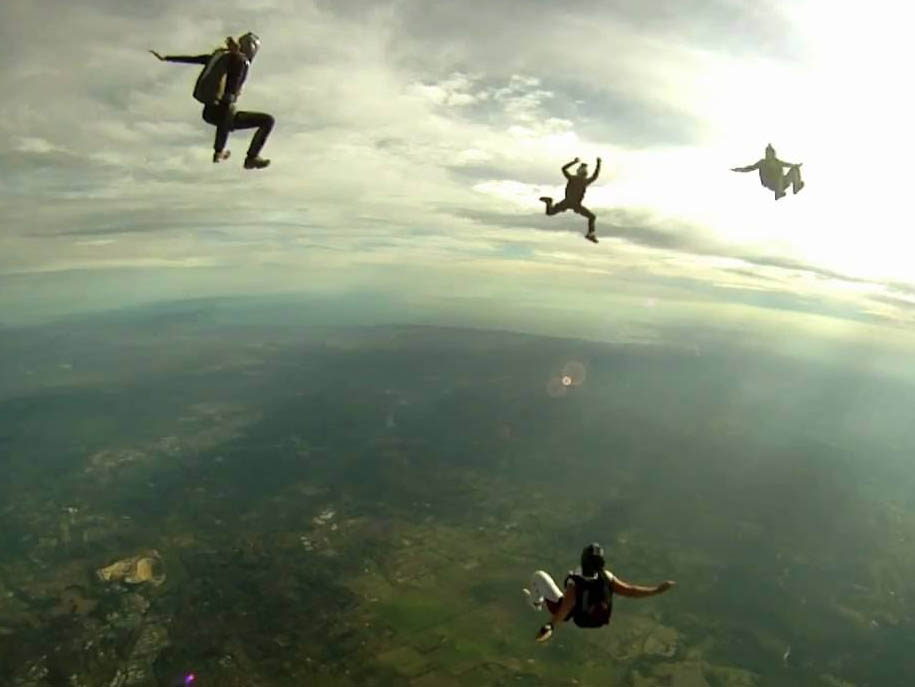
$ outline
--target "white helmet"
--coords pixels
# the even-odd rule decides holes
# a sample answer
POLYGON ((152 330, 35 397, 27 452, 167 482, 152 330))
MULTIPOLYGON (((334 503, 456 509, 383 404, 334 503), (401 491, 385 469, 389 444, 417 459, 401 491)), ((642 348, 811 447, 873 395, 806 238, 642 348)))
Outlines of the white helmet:
POLYGON ((250 31, 239 38, 238 42, 241 52, 247 56, 245 57, 252 62, 260 46, 260 38, 250 31))

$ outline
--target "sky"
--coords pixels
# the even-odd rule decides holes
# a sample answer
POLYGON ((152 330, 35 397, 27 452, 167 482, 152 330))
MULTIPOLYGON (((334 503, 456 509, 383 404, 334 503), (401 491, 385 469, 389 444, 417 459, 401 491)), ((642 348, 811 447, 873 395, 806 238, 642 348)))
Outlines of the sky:
POLYGON ((736 331, 751 325, 776 340, 787 323, 828 336, 859 337, 909 348, 915 308, 908 164, 915 151, 909 132, 915 111, 905 68, 913 9, 889 0, 860 3, 693 0, 592 1, 500 0, 358 2, 354 0, 227 0, 220 16, 203 0, 56 2, 48 0, 5 0, 0 6, 0 87, 5 94, 0 139, 0 324, 13 325, 43 318, 150 301, 236 294, 385 295, 409 308, 461 313, 465 320, 513 322, 550 318, 573 333, 608 338, 657 317, 671 326, 708 324, 736 331), (272 113, 278 123, 263 153, 273 165, 257 173, 240 168, 249 133, 233 133, 228 163, 211 164, 212 131, 190 94, 198 67, 160 62, 148 53, 200 54, 250 29, 263 39, 238 107, 272 113), (570 213, 545 218, 539 195, 562 196, 561 166, 576 156, 604 166, 585 203, 598 215, 599 246, 583 241, 584 219, 570 213), (728 171, 757 161, 770 141, 783 159, 802 163, 807 188, 776 203, 754 175, 728 171))

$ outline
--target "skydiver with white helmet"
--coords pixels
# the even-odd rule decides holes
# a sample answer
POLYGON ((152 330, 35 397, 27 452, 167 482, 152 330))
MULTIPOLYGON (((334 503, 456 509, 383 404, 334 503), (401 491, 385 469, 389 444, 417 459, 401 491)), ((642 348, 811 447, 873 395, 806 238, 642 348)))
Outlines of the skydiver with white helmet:
POLYGON ((801 179, 800 172, 801 163, 794 164, 779 160, 776 156, 775 150, 770 142, 765 149, 765 157, 753 164, 745 167, 731 168, 735 172, 747 172, 758 170, 761 184, 768 189, 774 191, 776 201, 786 195, 786 189, 791 186, 795 195, 804 187, 804 183, 801 179), (789 171, 783 175, 782 171, 785 166, 789 171))
POLYGON ((612 594, 634 598, 640 598, 662 594, 676 584, 669 580, 652 587, 644 587, 625 582, 606 569, 603 547, 594 542, 582 550, 579 569, 570 572, 565 579, 565 590, 561 591, 549 574, 539 569, 532 575, 531 590, 523 589, 526 600, 536 611, 545 608, 551 615, 551 620, 541 627, 535 639, 539 642, 547 641, 561 623, 571 619, 580 628, 598 628, 608 624, 612 613, 612 594))
POLYGON ((212 53, 194 56, 162 56, 157 51, 149 51, 161 61, 200 64, 205 65, 195 84, 193 97, 204 105, 202 116, 205 122, 216 126, 213 162, 218 163, 228 158, 230 153, 225 147, 230 132, 239 129, 257 128, 249 146, 244 164, 244 169, 261 169, 270 165, 270 160, 258 157, 275 123, 274 117, 266 113, 235 110, 235 104, 245 81, 251 64, 260 46, 260 39, 254 33, 248 32, 237 39, 226 37, 226 48, 219 48, 212 53))

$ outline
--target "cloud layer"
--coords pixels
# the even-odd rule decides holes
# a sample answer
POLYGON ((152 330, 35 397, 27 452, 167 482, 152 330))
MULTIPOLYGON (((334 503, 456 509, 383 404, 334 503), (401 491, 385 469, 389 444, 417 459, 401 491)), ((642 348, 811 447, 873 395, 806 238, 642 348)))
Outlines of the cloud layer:
POLYGON ((912 212, 886 150, 911 107, 889 90, 879 91, 866 71, 869 58, 883 61, 877 84, 889 86, 896 65, 892 40, 856 52, 858 63, 844 59, 836 29, 862 20, 850 10, 837 9, 815 2, 742 4, 719 0, 676 3, 580 2, 571 7, 539 0, 453 3, 264 0, 228 3, 221 19, 202 0, 141 5, 102 0, 88 6, 12 0, 0 7, 0 35, 11 56, 0 70, 0 87, 9 95, 0 127, 0 195, 4 208, 0 238, 0 275, 107 269, 224 269, 226 290, 234 293, 233 273, 266 266, 319 273, 341 289, 378 279, 377 267, 436 266, 426 277, 430 291, 453 280, 454 264, 488 264, 506 277, 530 270, 568 281, 636 279, 646 290, 675 283, 682 297, 711 298, 900 324, 911 323, 915 298, 904 257, 909 237, 900 230, 912 212), (191 54, 210 50, 225 36, 253 29, 264 40, 240 106, 273 113, 278 125, 265 151, 275 164, 262 174, 240 170, 247 132, 232 135, 233 160, 217 167, 209 162, 212 131, 190 97, 196 67, 157 62, 146 50, 191 54), (587 195, 604 242, 596 249, 574 237, 584 220, 572 214, 544 218, 537 196, 561 194, 559 166, 574 156, 604 159, 603 175, 587 195), (776 204, 751 175, 733 175, 727 168, 754 161, 772 139, 787 158, 803 158, 809 188, 776 204), (865 107, 848 102, 847 89, 858 85, 890 113, 880 131, 867 126, 865 107), (879 201, 862 169, 881 164, 879 201))

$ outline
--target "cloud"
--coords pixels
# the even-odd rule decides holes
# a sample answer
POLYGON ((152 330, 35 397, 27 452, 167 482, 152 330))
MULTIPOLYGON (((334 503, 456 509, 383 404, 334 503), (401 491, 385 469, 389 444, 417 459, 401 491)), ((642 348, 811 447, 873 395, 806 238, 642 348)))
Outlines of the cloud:
POLYGON ((837 129, 853 132, 844 108, 836 109, 832 85, 819 105, 807 96, 836 47, 814 36, 808 4, 740 3, 718 0, 672 3, 586 0, 571 6, 540 0, 453 3, 260 0, 228 3, 217 18, 204 0, 166 0, 150 5, 102 0, 87 6, 15 1, 0 4, 0 32, 11 57, 0 66, 0 88, 18 97, 8 99, 0 126, 0 274, 168 265, 189 272, 197 265, 224 266, 226 289, 246 265, 279 264, 306 272, 326 263, 339 269, 333 285, 384 279, 379 270, 434 265, 445 275, 453 263, 568 279, 578 288, 585 274, 597 284, 608 275, 638 277, 639 288, 783 307, 816 310, 819 299, 836 298, 842 308, 904 319, 909 309, 894 300, 911 291, 894 225, 906 218, 894 173, 873 203, 859 197, 861 159, 860 145, 836 154, 829 139, 837 129), (274 164, 262 174, 240 170, 249 133, 232 134, 230 162, 210 164, 212 134, 190 94, 197 67, 160 63, 145 51, 207 52, 225 36, 250 29, 265 40, 239 106, 274 113, 278 123, 265 151, 274 164), (546 219, 536 197, 561 194, 558 166, 575 156, 604 158, 602 177, 588 194, 608 258, 570 234, 584 229, 584 220, 570 213, 546 219), (777 206, 753 179, 726 171, 757 156, 770 134, 786 155, 804 155, 809 188, 777 206), (874 234, 865 252, 854 237, 860 225, 874 234))

